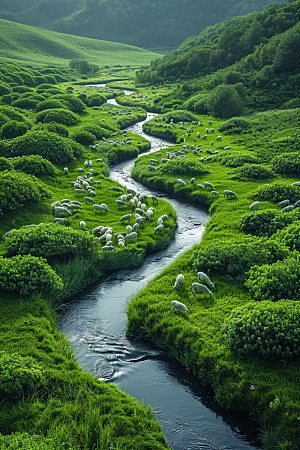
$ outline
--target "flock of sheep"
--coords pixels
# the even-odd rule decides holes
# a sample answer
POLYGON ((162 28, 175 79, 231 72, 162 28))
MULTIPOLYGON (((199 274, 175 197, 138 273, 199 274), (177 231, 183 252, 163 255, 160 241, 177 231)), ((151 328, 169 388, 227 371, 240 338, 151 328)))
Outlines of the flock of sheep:
MULTIPOLYGON (((195 282, 195 283, 192 284, 192 288, 196 293, 201 292, 202 292, 211 296, 213 296, 213 294, 210 290, 206 285, 195 282)), ((171 303, 174 313, 177 309, 183 311, 187 313, 188 309, 185 304, 182 303, 178 301, 175 300, 171 302, 171 303)), ((198 279, 209 285, 210 287, 215 288, 215 286, 207 275, 203 272, 198 272, 197 275, 198 279)), ((184 276, 180 273, 176 278, 173 290, 178 290, 181 285, 183 284, 184 280, 184 276)))

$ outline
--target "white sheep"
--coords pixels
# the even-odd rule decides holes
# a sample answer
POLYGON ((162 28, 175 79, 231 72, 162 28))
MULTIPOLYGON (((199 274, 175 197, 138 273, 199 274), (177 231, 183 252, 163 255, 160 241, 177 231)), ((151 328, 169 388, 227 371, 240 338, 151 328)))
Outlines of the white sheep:
POLYGON ((155 234, 158 232, 163 232, 163 228, 164 228, 162 224, 159 225, 155 228, 154 233, 155 234))
POLYGON ((179 287, 183 284, 184 280, 184 276, 181 274, 179 274, 176 278, 175 283, 173 287, 173 290, 178 290, 179 287))
POLYGON ((64 174, 67 175, 68 175, 68 169, 66 166, 64 169, 64 174))
POLYGON ((206 283, 213 288, 215 288, 215 286, 210 279, 206 274, 202 272, 198 272, 197 275, 198 279, 206 283))
POLYGON ((254 210, 252 209, 257 208, 258 210, 260 202, 258 201, 257 201, 253 203, 249 206, 249 210, 254 210))
POLYGON ((212 196, 219 196, 219 192, 214 190, 212 190, 211 193, 212 196))
POLYGON ((132 232, 132 228, 129 224, 126 228, 126 232, 129 234, 132 232))
POLYGON ((281 210, 282 214, 284 212, 288 212, 292 210, 294 207, 294 205, 290 205, 288 206, 287 206, 281 210))
POLYGON ((177 179, 177 183, 182 185, 185 186, 186 186, 186 183, 181 179, 177 179))
POLYGON ((215 189, 212 183, 206 182, 204 182, 204 187, 205 189, 208 188, 212 189, 214 192, 215 189))
POLYGON ((290 200, 287 199, 282 201, 276 204, 278 205, 278 206, 283 208, 284 207, 288 206, 290 204, 290 200))
POLYGON ((236 199, 236 194, 232 191, 228 190, 224 190, 224 197, 227 196, 227 198, 230 197, 234 196, 236 199))
POLYGON ((188 308, 182 303, 174 300, 174 301, 171 302, 172 307, 175 314, 175 311, 176 309, 181 310, 187 313, 188 312, 188 308))
POLYGON ((84 231, 85 231, 86 223, 83 221, 81 221, 80 224, 80 228, 84 231))
POLYGON ((192 285, 192 289, 196 291, 194 292, 203 292, 212 296, 213 296, 212 292, 204 285, 197 283, 193 283, 192 285))

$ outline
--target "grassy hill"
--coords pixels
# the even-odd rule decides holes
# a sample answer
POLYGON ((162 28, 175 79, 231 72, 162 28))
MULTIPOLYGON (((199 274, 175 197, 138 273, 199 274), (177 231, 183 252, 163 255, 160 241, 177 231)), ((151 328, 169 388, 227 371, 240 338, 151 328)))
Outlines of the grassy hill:
POLYGON ((100 66, 117 64, 138 67, 149 64, 151 60, 160 57, 158 54, 132 46, 110 42, 63 34, 43 29, 16 23, 1 19, 0 22, 1 31, 0 40, 0 57, 21 62, 25 62, 66 66, 71 59, 83 59, 100 66))

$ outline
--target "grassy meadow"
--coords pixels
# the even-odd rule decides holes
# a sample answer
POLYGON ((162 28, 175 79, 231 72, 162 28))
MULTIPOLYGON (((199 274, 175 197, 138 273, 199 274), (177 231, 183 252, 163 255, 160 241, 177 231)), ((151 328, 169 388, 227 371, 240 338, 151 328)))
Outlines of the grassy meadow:
POLYGON ((264 449, 299 449, 300 436, 299 421, 300 415, 298 317, 296 302, 300 297, 300 285, 296 274, 299 266, 298 252, 300 239, 299 210, 281 212, 284 206, 277 206, 278 202, 289 198, 291 205, 300 199, 300 187, 292 184, 299 181, 298 153, 300 122, 299 109, 284 111, 271 111, 247 117, 220 121, 210 116, 196 115, 194 125, 186 112, 184 130, 179 128, 176 111, 161 116, 162 122, 149 121, 145 126, 154 135, 162 136, 163 132, 172 134, 175 142, 179 142, 185 133, 185 141, 160 151, 161 155, 145 155, 136 160, 131 176, 144 184, 182 198, 210 207, 211 217, 201 242, 176 260, 130 301, 128 308, 128 335, 151 339, 166 352, 180 361, 196 376, 213 387, 217 401, 226 408, 247 411, 262 431, 264 449), (213 295, 192 290, 192 284, 198 282, 208 286, 213 295), (171 306, 173 299, 187 305, 188 313, 181 311, 173 312, 171 306), (207 273, 215 289, 197 277, 198 270, 207 273), (184 275, 183 285, 177 290, 172 289, 179 273, 184 275), (203 189, 204 182, 212 183, 217 194, 212 196, 211 189, 203 189), (292 315, 284 316, 286 310, 295 312, 296 322, 292 325, 292 315), (199 158, 210 157, 209 152, 218 151, 210 161, 204 162, 199 158), (290 344, 295 347, 291 356, 284 352, 290 344), (287 342, 279 333, 286 326, 287 342), (233 191, 237 196, 224 196, 225 190, 233 191), (169 128, 172 116, 177 126, 169 128), (258 208, 248 209, 255 202, 259 202, 258 208), (214 128, 214 132, 206 133, 206 127, 214 128), (265 320, 266 311, 270 311, 270 316, 265 320), (149 171, 149 164, 157 168, 149 171), (178 183, 181 178, 187 186, 178 183), (160 158, 168 159, 164 165, 160 158), (295 258, 295 268, 290 265, 295 258), (193 176, 194 183, 188 184, 193 176), (278 317, 276 308, 281 309, 278 317))

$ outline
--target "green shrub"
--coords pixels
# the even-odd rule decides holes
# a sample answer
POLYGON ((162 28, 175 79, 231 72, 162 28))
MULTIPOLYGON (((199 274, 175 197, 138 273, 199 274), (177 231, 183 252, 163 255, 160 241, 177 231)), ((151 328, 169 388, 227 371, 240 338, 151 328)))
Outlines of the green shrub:
POLYGON ((49 109, 39 112, 36 117, 36 123, 40 122, 44 123, 55 122, 66 125, 74 125, 78 123, 79 121, 79 117, 71 111, 61 108, 57 108, 59 109, 53 108, 55 109, 49 109))
POLYGON ((241 131, 250 129, 253 125, 251 121, 246 119, 242 117, 234 117, 231 119, 226 121, 219 127, 218 131, 220 132, 224 132, 224 134, 228 134, 228 135, 237 133, 238 135, 241 131))
POLYGON ((287 214, 283 214, 279 211, 272 209, 271 210, 257 211, 244 215, 241 220, 239 224, 240 229, 245 233, 253 234, 257 236, 272 236, 277 230, 281 230, 294 222, 297 222, 300 218, 300 211, 291 211, 287 214))
POLYGON ((10 93, 11 89, 9 85, 4 83, 0 82, 0 96, 6 95, 10 93))
POLYGON ((93 94, 95 95, 89 95, 88 98, 88 103, 87 103, 89 107, 100 106, 105 103, 106 103, 106 99, 105 96, 97 94, 93 94))
POLYGON ((56 94, 51 97, 51 101, 53 99, 57 99, 68 105, 69 109, 75 113, 77 113, 84 112, 86 109, 85 105, 79 98, 72 94, 67 94, 59 93, 61 94, 56 94))
POLYGON ((297 153, 293 152, 295 153, 286 153, 283 155, 276 156, 272 161, 272 167, 275 173, 282 174, 290 176, 297 175, 300 173, 300 157, 297 153))
POLYGON ((8 122, 10 120, 14 120, 18 122, 26 122, 27 120, 26 116, 17 111, 13 108, 9 106, 1 106, 1 112, 5 117, 6 115, 6 122, 8 122))
POLYGON ((181 122, 185 122, 198 121, 198 119, 195 115, 188 111, 184 110, 175 110, 177 111, 173 111, 165 113, 161 118, 167 118, 167 122, 170 122, 170 119, 173 119, 173 122, 176 123, 181 122))
POLYGON ((87 105, 88 99, 88 97, 86 93, 82 93, 78 95, 77 94, 77 98, 78 98, 86 105, 87 105))
POLYGON ((215 117, 230 118, 234 116, 240 116, 244 110, 242 98, 235 87, 232 85, 220 85, 216 87, 209 93, 207 101, 208 108, 211 114, 215 117))
POLYGON ((289 199, 291 203, 296 202, 300 197, 300 186, 290 185, 284 184, 277 182, 271 184, 266 186, 261 186, 253 192, 253 199, 258 200, 271 201, 277 203, 286 199, 289 199))
POLYGON ((236 352, 241 356, 254 355, 259 355, 265 358, 278 358, 285 359, 300 355, 300 305, 283 300, 276 303, 265 301, 258 304, 251 303, 233 310, 229 318, 225 320, 222 330, 229 345, 230 349, 236 352))
POLYGON ((24 227, 11 233, 5 240, 8 250, 10 256, 31 254, 33 256, 48 258, 58 257, 61 258, 68 258, 80 255, 87 257, 94 251, 98 244, 98 240, 93 235, 86 233, 81 230, 75 230, 67 227, 63 227, 59 224, 43 224, 36 227, 24 227))
POLYGON ((175 160, 170 160, 166 163, 160 166, 159 170, 160 174, 164 173, 169 174, 182 174, 192 176, 207 174, 208 172, 202 163, 194 160, 178 159, 173 159, 175 160))
POLYGON ((49 123, 40 124, 36 124, 32 127, 32 131, 46 131, 50 132, 55 133, 63 137, 68 137, 69 135, 69 131, 67 127, 67 126, 55 122, 51 122, 49 123))
POLYGON ((282 105, 281 109, 287 109, 300 108, 300 100, 297 96, 297 98, 294 98, 286 102, 282 105))
POLYGON ((30 96, 31 97, 24 98, 20 98, 11 102, 11 106, 14 107, 22 109, 35 109, 38 104, 39 104, 39 100, 36 99, 30 96))
POLYGON ((15 170, 24 172, 25 173, 33 175, 40 175, 44 174, 53 175, 55 174, 56 170, 55 166, 49 161, 45 159, 38 155, 31 155, 27 156, 17 157, 12 160, 11 161, 15 170))
POLYGON ((271 169, 260 165, 246 163, 241 167, 237 167, 239 168, 234 169, 234 173, 239 176, 247 178, 260 179, 274 177, 274 174, 271 169))
POLYGON ((50 98, 39 103, 38 104, 36 108, 36 112, 38 112, 50 109, 57 109, 61 108, 65 109, 69 109, 67 104, 65 102, 55 99, 50 98))
POLYGON ((58 89, 54 88, 53 87, 53 85, 48 83, 43 83, 41 84, 36 87, 36 91, 39 92, 47 91, 47 90, 51 89, 55 89, 55 91, 61 91, 57 88, 58 89))
POLYGON ((16 292, 22 296, 32 296, 35 294, 40 294, 48 296, 57 295, 63 288, 63 284, 60 277, 55 272, 47 263, 46 259, 28 255, 23 256, 19 255, 11 258, 6 258, 0 257, 0 289, 7 292, 16 292))
POLYGON ((10 121, 3 125, 0 130, 0 138, 3 139, 12 139, 16 137, 24 135, 30 128, 30 124, 25 123, 23 122, 19 122, 12 120, 10 120, 10 121))
POLYGON ((274 262, 286 258, 290 252, 284 245, 278 242, 271 241, 266 238, 260 238, 247 236, 242 240, 238 242, 216 242, 200 248, 194 251, 190 260, 190 263, 196 271, 201 271, 235 280, 239 282, 244 281, 246 277, 246 272, 254 265, 261 265, 274 262))
POLYGON ((30 93, 34 92, 34 89, 30 87, 26 86, 22 86, 24 85, 20 86, 16 86, 12 88, 12 91, 15 92, 22 93, 26 93, 30 92, 30 93))
POLYGON ((15 169, 11 161, 6 158, 2 157, 0 157, 0 171, 2 172, 6 170, 10 171, 15 169))
POLYGON ((292 223, 276 233, 276 234, 273 238, 277 241, 282 243, 292 251, 296 250, 300 252, 300 226, 299 222, 300 216, 300 210, 298 215, 298 219, 296 222, 296 220, 292 223))
POLYGON ((50 198, 51 194, 48 190, 46 185, 35 177, 34 176, 14 171, 5 171, 0 173, 0 215, 7 211, 11 211, 24 206, 24 204, 30 201, 39 201, 43 198, 50 198))
POLYGON ((252 164, 259 163, 259 159, 250 155, 242 153, 243 152, 233 152, 229 154, 223 154, 219 155, 218 159, 220 160, 221 164, 226 166, 229 167, 235 168, 240 167, 247 163, 252 164))
POLYGON ((19 99, 24 99, 29 98, 35 100, 39 101, 37 102, 41 102, 47 99, 43 96, 43 95, 35 93, 30 92, 26 92, 26 93, 20 95, 19 99))
POLYGON ((55 133, 43 131, 28 131, 25 135, 18 137, 10 143, 10 151, 13 156, 35 155, 39 155, 51 161, 51 162, 60 164, 74 160, 74 152, 73 148, 75 144, 73 140, 59 136, 55 133))
POLYGON ((93 134, 87 131, 83 130, 77 130, 76 132, 72 134, 71 138, 81 145, 88 146, 93 144, 96 139, 96 136, 93 134))
POLYGON ((37 363, 37 361, 29 356, 23 357, 17 354, 8 354, 4 352, 0 352, 0 398, 7 397, 14 399, 17 397, 27 398, 33 394, 36 390, 44 384, 44 374, 41 365, 37 363))
POLYGON ((96 138, 97 139, 102 139, 103 137, 108 138, 111 134, 111 132, 104 128, 98 125, 87 125, 83 127, 83 130, 93 134, 96 138))
POLYGON ((249 290, 254 300, 260 301, 265 300, 278 301, 276 300, 283 299, 300 300, 300 258, 298 253, 294 253, 294 255, 282 261, 278 261, 273 264, 266 264, 259 267, 255 265, 249 271, 248 278, 245 285, 249 290))
POLYGON ((12 433, 12 434, 4 436, 0 434, 0 450, 14 450, 18 449, 27 450, 63 450, 67 448, 69 450, 75 450, 75 447, 69 445, 66 447, 65 442, 58 442, 52 439, 46 438, 40 435, 30 435, 27 433, 12 433))
POLYGON ((15 97, 11 94, 5 94, 7 95, 3 95, 1 98, 2 103, 5 103, 7 105, 12 105, 10 104, 14 101, 15 97))

